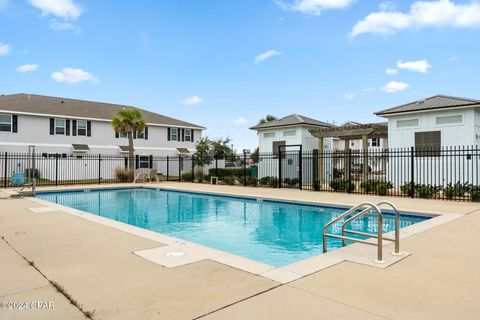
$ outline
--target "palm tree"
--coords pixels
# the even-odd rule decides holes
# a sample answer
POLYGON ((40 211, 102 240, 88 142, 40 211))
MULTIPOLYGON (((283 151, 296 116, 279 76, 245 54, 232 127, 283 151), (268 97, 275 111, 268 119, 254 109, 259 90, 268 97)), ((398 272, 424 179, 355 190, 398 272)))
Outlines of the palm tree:
POLYGON ((141 132, 146 128, 146 123, 140 110, 134 108, 128 109, 124 108, 118 112, 116 116, 112 120, 112 125, 115 131, 121 134, 126 134, 128 138, 129 145, 129 157, 128 166, 131 171, 134 167, 134 155, 133 136, 134 132, 141 132))
POLYGON ((258 124, 265 124, 265 123, 278 120, 276 116, 270 115, 268 115, 264 118, 260 119, 258 124))

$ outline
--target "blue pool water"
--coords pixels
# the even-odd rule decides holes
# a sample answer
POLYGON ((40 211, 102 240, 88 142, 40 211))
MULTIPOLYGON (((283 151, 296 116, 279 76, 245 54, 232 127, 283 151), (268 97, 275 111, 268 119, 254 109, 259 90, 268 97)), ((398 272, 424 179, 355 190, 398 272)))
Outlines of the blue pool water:
MULTIPOLYGON (((258 201, 250 199, 142 188, 137 189, 96 190, 50 193, 40 193, 36 197, 49 201, 171 236, 228 252, 277 267, 287 265, 318 254, 322 253, 322 232, 324 225, 345 211, 343 208, 324 206, 304 205, 270 201, 258 201)), ((364 232, 375 233, 377 226, 377 218, 373 215, 367 215, 351 224, 351 229, 364 232)), ((421 216, 406 215, 401 217, 401 228, 428 219, 421 216)), ((386 215, 383 224, 384 232, 394 230, 394 215, 386 215)), ((328 239, 329 250, 341 247, 341 241, 336 239, 328 239)), ((339 234, 341 223, 332 226, 331 232, 339 234)))

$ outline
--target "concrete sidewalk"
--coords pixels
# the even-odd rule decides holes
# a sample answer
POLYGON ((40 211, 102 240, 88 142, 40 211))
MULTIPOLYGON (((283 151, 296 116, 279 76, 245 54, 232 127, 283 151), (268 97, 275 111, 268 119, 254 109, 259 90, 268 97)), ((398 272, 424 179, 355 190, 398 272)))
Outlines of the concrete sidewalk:
MULTIPOLYGON (((47 280, 18 255, 22 255, 34 263, 47 278, 63 285, 66 291, 87 311, 95 311, 94 319, 193 319, 199 317, 207 319, 465 319, 477 319, 480 312, 480 278, 476 274, 480 268, 480 241, 478 237, 480 214, 478 204, 427 200, 393 199, 402 209, 465 214, 461 218, 420 233, 402 241, 402 248, 414 254, 387 269, 381 269, 345 262, 285 285, 208 260, 170 269, 149 262, 133 254, 137 250, 159 247, 159 243, 148 240, 58 211, 35 213, 27 209, 40 206, 28 199, 0 200, 0 233, 15 250, 0 239, 0 301, 55 301, 55 309, 38 311, 0 310, 0 319, 82 319, 83 314, 51 286, 47 280)), ((317 201, 348 205, 367 199, 374 202, 376 197, 299 191, 170 183, 159 186, 201 191, 222 192, 313 202, 317 201)))

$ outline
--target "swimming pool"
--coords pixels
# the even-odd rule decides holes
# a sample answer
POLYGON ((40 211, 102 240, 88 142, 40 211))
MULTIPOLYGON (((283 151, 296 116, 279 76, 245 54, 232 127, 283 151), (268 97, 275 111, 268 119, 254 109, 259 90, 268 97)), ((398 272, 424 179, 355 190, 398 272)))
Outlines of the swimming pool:
MULTIPOLYGON (((324 225, 344 212, 345 208, 326 206, 301 204, 214 195, 146 188, 110 189, 39 193, 38 198, 174 237, 217 249, 277 267, 284 266, 322 253, 322 232, 324 225)), ((368 214, 350 224, 349 229, 375 234, 377 227, 377 219, 375 215, 368 214)), ((412 215, 401 215, 401 227, 405 227, 427 219, 429 217, 412 215)), ((386 213, 383 223, 384 232, 393 231, 395 226, 394 216, 386 213)), ((328 239, 328 250, 341 247, 341 239, 328 239)), ((341 222, 332 226, 331 232, 338 235, 341 231, 341 222)))

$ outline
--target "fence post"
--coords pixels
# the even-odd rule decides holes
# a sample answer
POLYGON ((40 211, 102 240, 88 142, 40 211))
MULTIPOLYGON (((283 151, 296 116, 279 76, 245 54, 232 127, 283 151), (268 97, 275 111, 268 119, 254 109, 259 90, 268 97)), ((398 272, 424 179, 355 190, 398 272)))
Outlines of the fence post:
POLYGON ((299 155, 299 189, 302 190, 303 178, 303 159, 302 150, 302 146, 300 146, 299 155))
POLYGON ((244 150, 243 155, 243 179, 244 177, 243 182, 245 188, 247 184, 247 177, 246 179, 247 174, 246 163, 246 154, 247 156, 246 150, 244 150))
POLYGON ((101 184, 101 154, 99 154, 98 157, 98 184, 101 184))
POLYGON ((5 152, 4 163, 5 167, 4 168, 4 188, 7 188, 7 166, 8 156, 8 152, 5 152))
POLYGON ((193 154, 191 159, 192 165, 192 181, 190 182, 194 183, 195 179, 195 173, 194 171, 195 167, 194 156, 193 154))
POLYGON ((55 186, 58 186, 58 161, 59 155, 57 152, 55 155, 55 186))
POLYGON ((281 188, 282 182, 282 165, 281 158, 282 160, 281 150, 281 146, 279 146, 278 149, 278 179, 277 184, 278 182, 278 188, 281 188))
POLYGON ((414 173, 415 165, 414 151, 414 147, 412 145, 410 152, 410 168, 411 174, 410 187, 411 188, 410 193, 410 197, 413 198, 414 198, 415 192, 415 177, 414 173))
POLYGON ((348 182, 348 193, 351 193, 352 186, 351 175, 351 160, 352 150, 350 149, 348 149, 348 182))
POLYGON ((178 182, 181 182, 181 168, 180 164, 181 160, 182 160, 180 154, 178 157, 178 182))
POLYGON ((166 161, 166 168, 167 182, 169 181, 169 157, 167 154, 166 161))
POLYGON ((215 155, 215 176, 218 177, 218 157, 219 156, 215 155))

